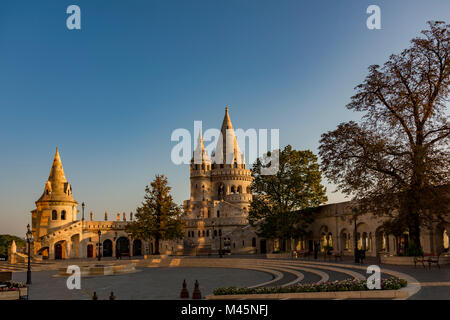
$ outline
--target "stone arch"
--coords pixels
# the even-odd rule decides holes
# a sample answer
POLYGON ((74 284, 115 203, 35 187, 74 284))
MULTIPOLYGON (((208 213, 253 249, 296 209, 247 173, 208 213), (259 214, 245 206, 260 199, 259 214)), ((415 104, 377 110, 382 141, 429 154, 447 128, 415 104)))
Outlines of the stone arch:
POLYGON ((361 222, 357 224, 357 231, 356 235, 354 233, 353 236, 354 237, 356 236, 357 242, 357 248, 360 250, 364 249, 368 240, 369 227, 368 226, 365 222, 361 222))
POLYGON ((369 245, 368 240, 368 233, 365 231, 361 232, 363 233, 360 232, 361 245, 361 249, 366 250, 368 250, 369 245))
POLYGON ((218 185, 217 191, 218 199, 223 199, 223 198, 225 194, 225 187, 222 183, 218 185))
POLYGON ((135 239, 133 242, 133 256, 141 256, 142 254, 142 241, 139 239, 135 239))
POLYGON ((116 241, 116 256, 130 255, 130 243, 128 238, 123 236, 121 237, 119 237, 116 241))
POLYGON ((47 246, 43 246, 45 247, 41 247, 37 252, 37 255, 42 256, 43 259, 48 259, 49 257, 49 247, 47 246))
POLYGON ((95 253, 94 252, 94 245, 91 243, 87 245, 87 258, 93 258, 95 253))
POLYGON ((232 184, 230 191, 231 194, 235 194, 236 192, 236 187, 233 185, 232 184))
POLYGON ((436 226, 435 230, 436 252, 448 252, 449 250, 449 241, 450 243, 449 235, 450 235, 448 226, 442 223, 436 226))
POLYGON ((237 192, 238 194, 242 194, 242 186, 239 185, 237 188, 237 192))
POLYGON ((327 245, 330 247, 333 247, 334 245, 333 236, 331 232, 328 232, 326 236, 327 245))
POLYGON ((60 240, 54 244, 54 258, 55 260, 59 260, 66 259, 67 257, 66 251, 67 249, 67 245, 65 240, 60 240))
POLYGON ((379 227, 375 232, 375 249, 377 253, 389 252, 389 236, 382 227, 379 227))
POLYGON ((328 226, 324 225, 322 225, 319 230, 319 234, 320 250, 323 251, 325 246, 326 246, 328 242, 327 240, 328 230, 328 226))
POLYGON ((443 232, 443 248, 445 252, 448 252, 450 248, 450 235, 446 228, 443 232))
POLYGON ((107 239, 103 241, 103 257, 112 257, 113 253, 113 244, 112 240, 108 239, 107 239))
POLYGON ((58 219, 57 215, 57 211, 56 210, 52 210, 52 220, 57 220, 58 219))
POLYGON ((340 242, 341 242, 340 246, 340 250, 344 251, 348 251, 351 250, 351 237, 349 231, 345 228, 343 228, 340 233, 340 242))
POLYGON ((78 234, 73 234, 70 239, 71 246, 70 255, 71 258, 79 258, 80 256, 80 234, 76 233, 78 234))

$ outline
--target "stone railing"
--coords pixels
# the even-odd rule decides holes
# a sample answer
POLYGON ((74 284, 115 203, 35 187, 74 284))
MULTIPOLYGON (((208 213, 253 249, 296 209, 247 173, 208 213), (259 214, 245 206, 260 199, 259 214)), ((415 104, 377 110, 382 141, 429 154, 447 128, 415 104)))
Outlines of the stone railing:
POLYGON ((124 221, 85 221, 83 227, 84 230, 105 229, 116 229, 120 230, 125 229, 127 225, 130 222, 124 221))
POLYGON ((215 228, 220 227, 234 225, 247 225, 248 223, 248 219, 241 217, 222 217, 218 218, 195 219, 186 219, 185 222, 185 226, 188 227, 196 227, 194 228, 202 227, 206 228, 207 227, 211 227, 214 225, 215 228))
POLYGON ((245 193, 243 194, 231 194, 225 195, 224 200, 228 202, 250 202, 252 199, 252 194, 249 194, 245 193))

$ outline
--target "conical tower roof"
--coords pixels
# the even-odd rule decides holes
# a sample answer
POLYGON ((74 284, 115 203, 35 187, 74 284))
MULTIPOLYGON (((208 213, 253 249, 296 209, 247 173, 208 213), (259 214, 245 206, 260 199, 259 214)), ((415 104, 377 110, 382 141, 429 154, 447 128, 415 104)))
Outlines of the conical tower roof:
MULTIPOLYGON (((54 186, 58 186, 60 182, 67 182, 63 168, 58 148, 56 148, 56 152, 52 166, 48 180, 49 182, 57 184, 54 186)), ((55 189, 56 188, 52 189, 55 190, 55 189)))
POLYGON ((193 163, 198 164, 207 163, 211 163, 211 161, 206 150, 204 145, 204 141, 202 136, 202 132, 200 129, 199 135, 197 141, 197 145, 195 150, 194 151, 192 161, 193 163))
POLYGON ((47 201, 57 201, 72 202, 76 203, 72 195, 72 190, 71 186, 67 181, 63 168, 58 148, 57 147, 54 159, 47 182, 46 183, 43 195, 39 198, 38 202, 47 201))
POLYGON ((240 151, 236 136, 230 119, 228 107, 225 107, 225 115, 222 124, 220 136, 216 147, 214 159, 217 164, 232 164, 236 161, 243 164, 244 160, 240 151), (229 154, 227 158, 227 149, 230 154, 229 154))

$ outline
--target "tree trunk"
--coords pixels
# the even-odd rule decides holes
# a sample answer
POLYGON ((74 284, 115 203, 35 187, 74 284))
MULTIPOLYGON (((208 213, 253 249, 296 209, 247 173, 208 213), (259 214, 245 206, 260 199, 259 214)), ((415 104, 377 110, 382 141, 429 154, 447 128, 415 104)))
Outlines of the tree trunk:
POLYGON ((286 250, 286 239, 284 238, 282 238, 281 249, 282 252, 285 252, 286 250))
POLYGON ((160 255, 159 246, 160 246, 159 243, 159 237, 155 237, 155 255, 160 255))
POLYGON ((409 229, 411 229, 409 231, 410 241, 414 244, 417 249, 420 249, 421 247, 420 236, 420 225, 419 220, 417 216, 417 214, 415 214, 413 218, 413 222, 409 229))

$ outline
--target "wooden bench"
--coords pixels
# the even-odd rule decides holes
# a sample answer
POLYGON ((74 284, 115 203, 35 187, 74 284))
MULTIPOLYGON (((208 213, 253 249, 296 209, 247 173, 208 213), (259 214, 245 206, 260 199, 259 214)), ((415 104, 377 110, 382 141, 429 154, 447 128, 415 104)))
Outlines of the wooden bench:
POLYGON ((341 262, 343 260, 343 256, 342 251, 334 250, 332 250, 330 256, 335 258, 336 263, 339 258, 341 262))
POLYGON ((308 257, 309 255, 309 250, 294 250, 293 252, 293 256, 297 259, 301 257, 308 257))
POLYGON ((129 253, 120 253, 120 259, 123 257, 129 257, 130 260, 131 258, 131 257, 129 253))
POLYGON ((439 269, 440 269, 439 260, 441 253, 437 254, 433 253, 425 253, 422 255, 414 257, 414 265, 416 268, 417 263, 422 263, 423 267, 426 268, 425 263, 428 263, 429 268, 431 271, 431 266, 434 262, 436 264, 439 269))

